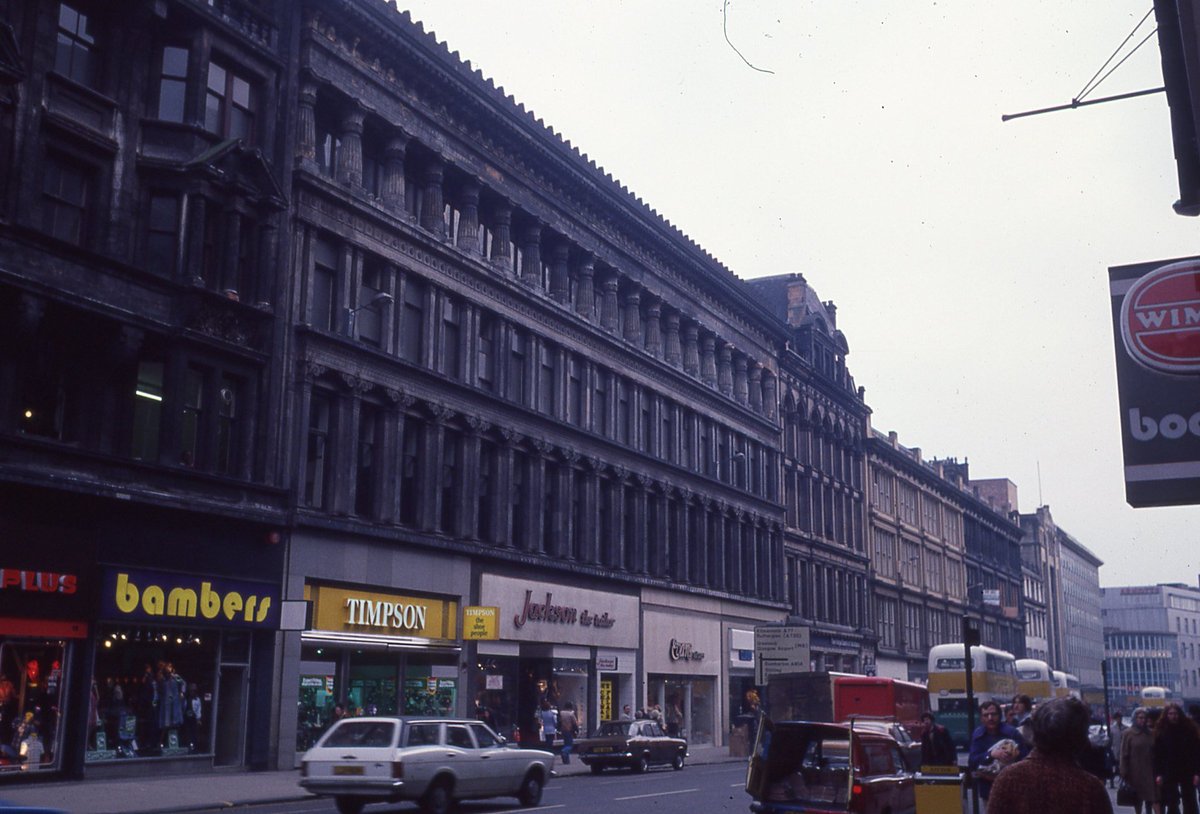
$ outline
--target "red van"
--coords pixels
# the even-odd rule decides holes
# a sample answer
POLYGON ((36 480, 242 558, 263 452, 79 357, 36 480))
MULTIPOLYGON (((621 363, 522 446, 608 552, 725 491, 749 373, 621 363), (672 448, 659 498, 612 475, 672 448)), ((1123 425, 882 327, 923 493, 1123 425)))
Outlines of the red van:
POLYGON ((750 811, 771 814, 854 812, 858 814, 916 814, 914 775, 907 770, 895 739, 882 733, 855 730, 853 723, 841 724, 789 721, 773 723, 765 717, 761 724, 747 776, 746 791, 753 799, 750 811))

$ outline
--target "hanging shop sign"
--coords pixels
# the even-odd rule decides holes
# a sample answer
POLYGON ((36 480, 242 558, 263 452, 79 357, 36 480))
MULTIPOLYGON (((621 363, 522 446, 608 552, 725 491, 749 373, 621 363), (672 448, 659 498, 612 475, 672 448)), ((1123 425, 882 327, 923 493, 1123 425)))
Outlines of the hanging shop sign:
POLYGON ((464 640, 493 641, 499 639, 499 607, 468 606, 464 608, 463 635, 464 640))
POLYGON ((110 567, 103 572, 101 594, 101 611, 104 618, 111 619, 180 623, 275 630, 279 627, 279 590, 275 586, 202 575, 179 574, 144 570, 110 567))
POLYGON ((639 599, 610 592, 585 589, 567 585, 486 574, 481 578, 481 604, 499 608, 499 638, 509 640, 568 643, 629 648, 637 647, 639 599))
POLYGON ((317 630, 440 639, 455 639, 457 635, 457 602, 450 599, 408 596, 323 585, 310 587, 313 601, 313 626, 317 630))
POLYGON ((1109 268, 1124 465, 1127 503, 1135 507, 1200 504, 1200 257, 1109 268))

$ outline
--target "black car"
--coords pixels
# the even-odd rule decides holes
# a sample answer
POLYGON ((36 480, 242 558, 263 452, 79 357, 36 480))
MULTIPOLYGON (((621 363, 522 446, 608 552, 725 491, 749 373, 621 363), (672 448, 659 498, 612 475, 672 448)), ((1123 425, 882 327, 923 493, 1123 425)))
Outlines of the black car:
POLYGON ((687 742, 683 738, 668 736, 659 723, 651 719, 609 721, 602 723, 590 737, 576 741, 574 752, 584 764, 589 766, 593 773, 600 773, 606 768, 629 768, 636 772, 644 772, 652 765, 669 765, 678 770, 683 768, 687 754, 687 742))

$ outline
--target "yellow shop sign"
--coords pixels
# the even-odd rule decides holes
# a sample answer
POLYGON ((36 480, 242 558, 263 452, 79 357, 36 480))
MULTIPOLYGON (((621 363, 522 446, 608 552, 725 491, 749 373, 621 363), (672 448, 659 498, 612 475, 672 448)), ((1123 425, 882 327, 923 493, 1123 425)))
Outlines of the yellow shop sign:
POLYGON ((310 586, 308 592, 313 601, 313 623, 315 629, 328 631, 366 633, 439 639, 457 639, 457 602, 450 600, 406 596, 328 586, 310 586))

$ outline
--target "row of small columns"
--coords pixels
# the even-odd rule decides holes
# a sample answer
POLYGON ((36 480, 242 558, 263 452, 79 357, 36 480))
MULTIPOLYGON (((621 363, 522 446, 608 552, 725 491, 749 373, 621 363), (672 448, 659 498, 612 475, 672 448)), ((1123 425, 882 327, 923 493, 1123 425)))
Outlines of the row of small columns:
MULTIPOLYGON (((701 327, 656 300, 647 305, 644 327, 641 308, 642 288, 626 279, 623 302, 620 293, 622 277, 615 269, 599 270, 592 252, 578 251, 575 266, 576 288, 584 294, 575 298, 575 313, 612 334, 620 330, 623 338, 753 411, 774 420, 777 413, 777 383, 774 374, 710 332, 701 336, 701 327), (593 295, 597 275, 601 277, 598 315, 593 295)), ((542 287, 543 226, 536 222, 525 224, 513 240, 514 206, 499 196, 488 210, 493 238, 489 260, 497 266, 511 269, 510 242, 521 247, 520 281, 531 287, 542 287)), ((341 116, 335 180, 352 188, 362 186, 362 136, 366 112, 354 102, 341 116)), ((424 161, 419 178, 422 195, 417 221, 422 228, 443 240, 448 237, 444 215, 445 161, 433 153, 424 161)), ((405 213, 405 163, 411 138, 396 129, 386 143, 380 201, 385 208, 405 213)), ((460 209, 455 244, 478 257, 485 251, 479 240, 481 184, 471 177, 459 184, 455 201, 460 209)), ((556 238, 549 247, 549 297, 565 307, 570 305, 572 243, 565 238, 556 238)), ((305 81, 300 92, 299 159, 315 162, 317 83, 305 81)))

